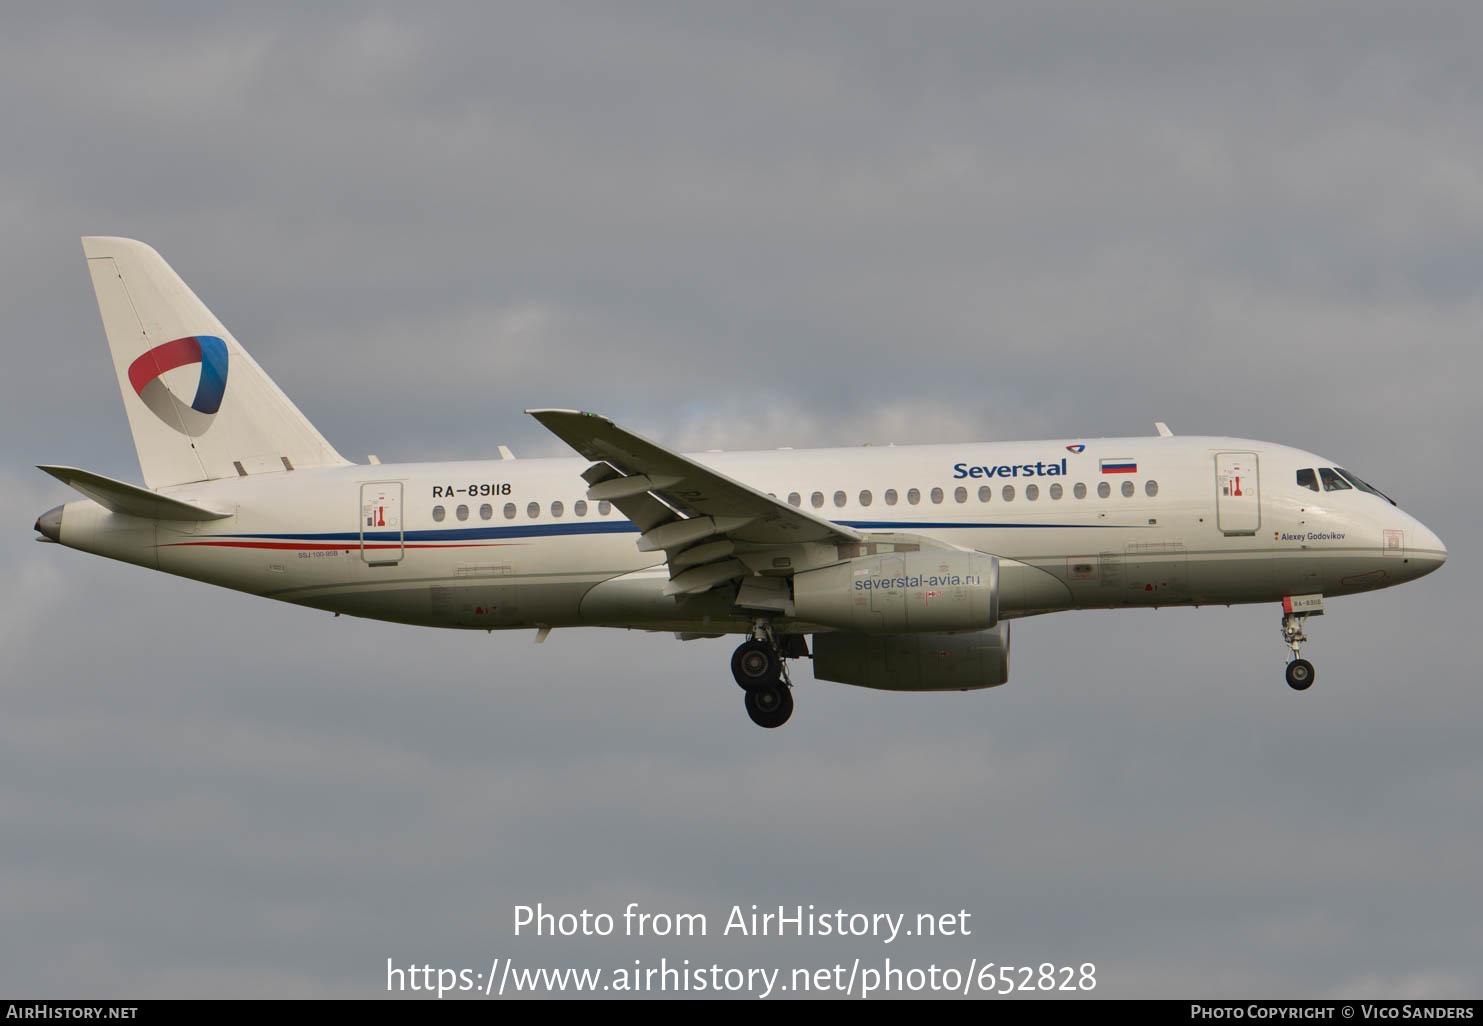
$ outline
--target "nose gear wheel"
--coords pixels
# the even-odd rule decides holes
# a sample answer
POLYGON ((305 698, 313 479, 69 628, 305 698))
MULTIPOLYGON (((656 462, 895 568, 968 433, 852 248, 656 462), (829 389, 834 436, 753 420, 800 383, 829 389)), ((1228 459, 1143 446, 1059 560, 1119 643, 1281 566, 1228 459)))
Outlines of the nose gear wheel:
POLYGON ((1292 689, 1299 691, 1307 690, 1313 683, 1316 678, 1316 672, 1312 663, 1300 657, 1301 646, 1308 640, 1304 629, 1307 618, 1313 613, 1285 611, 1282 618, 1282 630, 1284 641, 1290 651, 1285 677, 1288 684, 1292 689))

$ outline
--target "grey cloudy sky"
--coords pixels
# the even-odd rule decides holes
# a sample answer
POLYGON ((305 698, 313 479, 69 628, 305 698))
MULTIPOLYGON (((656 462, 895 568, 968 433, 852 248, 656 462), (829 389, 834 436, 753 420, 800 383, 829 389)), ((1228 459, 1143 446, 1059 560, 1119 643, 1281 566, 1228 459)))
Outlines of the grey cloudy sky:
POLYGON ((1096 962, 1101 996, 1477 996, 1480 987, 1483 755, 1474 649, 1479 355, 1483 258, 1483 93, 1477 5, 914 4, 301 4, 38 5, 8 12, 0 44, 0 271, 7 365, 0 418, 4 677, 0 748, 0 992, 33 995, 377 996, 387 960, 479 969, 498 955, 533 965, 628 965, 635 959, 813 967, 890 956, 901 966, 1096 962), (483 636, 336 619, 32 543, 31 520, 70 494, 31 465, 63 462, 138 481, 138 472, 77 237, 128 234, 155 245, 343 453, 401 459, 561 454, 524 406, 596 408, 661 441, 698 448, 1142 434, 1163 418, 1178 432, 1258 436, 1316 450, 1357 469, 1443 536, 1451 562, 1418 585, 1337 601, 1310 632, 1320 681, 1303 696, 1285 688, 1275 608, 1065 614, 1016 624, 1011 684, 987 693, 909 696, 800 681, 797 714, 775 733, 750 725, 725 667, 731 644, 593 631, 483 636), (511 907, 539 901, 559 910, 707 912, 715 930, 732 904, 898 912, 971 910, 973 937, 913 943, 513 939, 511 907))

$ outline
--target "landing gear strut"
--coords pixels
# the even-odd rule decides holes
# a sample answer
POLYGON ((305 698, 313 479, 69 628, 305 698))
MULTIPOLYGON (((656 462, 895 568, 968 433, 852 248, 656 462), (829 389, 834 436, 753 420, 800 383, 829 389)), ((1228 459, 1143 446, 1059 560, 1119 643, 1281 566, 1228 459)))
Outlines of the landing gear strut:
POLYGON ((745 692, 745 708, 753 723, 766 728, 776 728, 788 721, 794 705, 791 693, 791 681, 787 671, 784 646, 780 644, 768 621, 760 619, 754 625, 752 638, 739 646, 734 652, 731 663, 735 680, 745 692))
POLYGON ((1314 666, 1310 661, 1300 658, 1300 648, 1308 639, 1304 630, 1306 620, 1311 615, 1323 615, 1322 595, 1283 598, 1282 630, 1285 644, 1291 650, 1285 676, 1288 684, 1294 690, 1302 691, 1310 688, 1316 677, 1314 666))

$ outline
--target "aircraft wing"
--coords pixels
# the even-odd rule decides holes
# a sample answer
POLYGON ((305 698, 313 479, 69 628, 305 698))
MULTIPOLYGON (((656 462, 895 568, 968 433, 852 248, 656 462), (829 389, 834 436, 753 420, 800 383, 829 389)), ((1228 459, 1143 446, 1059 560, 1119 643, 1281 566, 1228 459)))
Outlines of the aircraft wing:
POLYGON ((863 537, 853 529, 792 506, 630 432, 599 415, 575 411, 542 409, 526 411, 593 464, 582 476, 589 484, 589 501, 610 501, 643 531, 638 543, 641 551, 665 551, 671 568, 670 595, 702 591, 748 572, 733 555, 738 544, 761 546, 821 542, 856 543, 863 537))

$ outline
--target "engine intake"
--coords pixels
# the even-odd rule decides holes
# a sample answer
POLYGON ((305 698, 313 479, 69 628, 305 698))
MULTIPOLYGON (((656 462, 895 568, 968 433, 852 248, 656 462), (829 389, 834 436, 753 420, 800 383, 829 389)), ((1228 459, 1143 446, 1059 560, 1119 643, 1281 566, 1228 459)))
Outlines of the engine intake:
POLYGON ((862 556, 794 576, 795 616, 800 620, 845 631, 867 634, 898 634, 980 631, 993 626, 999 619, 998 559, 978 552, 941 550, 892 553, 862 556))

